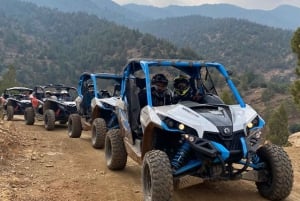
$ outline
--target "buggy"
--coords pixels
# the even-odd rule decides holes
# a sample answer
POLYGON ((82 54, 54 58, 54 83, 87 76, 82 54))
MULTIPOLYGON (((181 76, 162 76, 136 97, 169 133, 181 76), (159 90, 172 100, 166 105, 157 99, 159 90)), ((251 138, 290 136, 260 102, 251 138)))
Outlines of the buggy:
POLYGON ((5 118, 9 121, 13 120, 14 115, 24 115, 24 113, 27 107, 31 107, 31 102, 29 98, 29 95, 34 91, 30 88, 22 87, 11 87, 13 88, 9 88, 5 89, 2 96, 4 100, 3 103, 3 114, 5 118))
POLYGON ((116 116, 114 112, 114 108, 115 104, 118 99, 120 90, 121 76, 113 74, 105 73, 98 73, 94 74, 85 72, 80 76, 78 88, 78 97, 76 100, 77 109, 78 113, 70 115, 68 123, 68 133, 69 137, 74 138, 78 138, 81 136, 82 130, 86 131, 91 130, 92 134, 91 138, 92 146, 97 149, 103 148, 105 139, 105 135, 108 129, 114 128, 118 125, 116 116))
POLYGON ((115 109, 118 118, 119 128, 109 130, 106 135, 105 146, 105 157, 108 168, 112 170, 120 170, 125 168, 128 156, 138 163, 142 165, 142 185, 144 200, 151 200, 160 201, 171 200, 175 189, 186 187, 188 183, 193 184, 205 181, 233 180, 242 179, 254 181, 260 194, 270 200, 280 200, 285 198, 290 194, 293 183, 293 171, 289 157, 283 148, 266 142, 263 130, 266 121, 249 105, 245 103, 230 77, 229 73, 222 64, 213 62, 170 60, 144 59, 131 59, 124 69, 121 90, 121 97, 115 109), (153 106, 151 92, 151 75, 158 72, 162 72, 170 78, 174 77, 179 74, 183 74, 188 77, 191 86, 195 92, 202 94, 201 102, 185 101, 169 105, 153 106), (147 105, 140 109, 138 94, 140 90, 146 90, 147 96, 147 105), (234 103, 227 104, 218 96, 218 91, 225 93, 231 92, 234 103))
POLYGON ((61 84, 51 84, 44 86, 38 86, 34 87, 33 92, 33 96, 31 100, 32 102, 32 107, 27 108, 25 112, 25 123, 28 125, 34 125, 35 119, 40 120, 44 120, 44 125, 46 130, 53 130, 55 127, 55 122, 59 122, 61 124, 66 124, 68 120, 69 115, 77 112, 76 108, 75 99, 77 96, 77 91, 75 87, 66 86, 61 84))

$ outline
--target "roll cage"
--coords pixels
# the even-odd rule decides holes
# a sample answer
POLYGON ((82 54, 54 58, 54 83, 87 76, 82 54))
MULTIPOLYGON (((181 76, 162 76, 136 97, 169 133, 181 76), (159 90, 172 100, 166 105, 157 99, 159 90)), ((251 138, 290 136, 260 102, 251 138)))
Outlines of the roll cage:
POLYGON ((136 79, 136 85, 140 88, 146 87, 145 88, 147 95, 147 101, 149 106, 152 107, 151 89, 151 85, 150 68, 161 67, 166 68, 173 67, 181 71, 190 76, 190 80, 195 81, 196 84, 191 86, 196 90, 202 93, 213 93, 217 95, 217 93, 213 83, 211 81, 208 87, 203 83, 211 80, 211 76, 209 72, 210 69, 215 69, 223 76, 233 95, 237 103, 242 107, 246 107, 245 103, 231 79, 226 69, 222 64, 213 62, 204 62, 198 61, 182 60, 144 59, 133 59, 128 62, 124 68, 123 75, 123 80, 121 88, 121 95, 123 99, 125 97, 128 90, 127 84, 130 79, 136 79), (138 71, 142 71, 142 79, 140 79, 134 74, 138 71))
MULTIPOLYGON (((93 89, 94 96, 99 98, 101 90, 103 92, 104 88, 100 88, 99 80, 108 80, 106 81, 110 83, 105 83, 106 85, 109 84, 114 84, 114 87, 111 94, 109 95, 115 96, 118 90, 119 92, 120 90, 120 84, 122 80, 122 76, 109 73, 89 73, 85 72, 80 76, 79 83, 77 89, 78 95, 82 98, 84 95, 88 90, 88 86, 89 84, 93 84, 94 90, 93 89)), ((107 87, 109 86, 104 86, 107 87)))
POLYGON ((34 87, 34 96, 38 99, 42 101, 43 101, 44 98, 46 98, 46 92, 49 91, 50 91, 52 95, 56 96, 58 99, 61 95, 60 91, 65 90, 69 93, 71 100, 73 100, 74 101, 78 94, 77 93, 77 89, 74 87, 67 86, 62 84, 50 84, 46 85, 41 85, 34 87))

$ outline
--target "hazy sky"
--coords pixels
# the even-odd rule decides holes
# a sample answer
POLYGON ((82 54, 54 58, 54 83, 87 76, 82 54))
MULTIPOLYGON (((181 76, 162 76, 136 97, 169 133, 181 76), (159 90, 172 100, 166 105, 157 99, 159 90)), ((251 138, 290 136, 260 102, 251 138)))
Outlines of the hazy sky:
POLYGON ((144 5, 150 5, 158 7, 164 7, 170 5, 174 5, 189 6, 205 4, 226 3, 249 9, 263 9, 267 10, 275 8, 279 6, 280 5, 286 4, 295 6, 300 7, 300 0, 112 0, 115 2, 121 5, 131 3, 139 4, 144 5))

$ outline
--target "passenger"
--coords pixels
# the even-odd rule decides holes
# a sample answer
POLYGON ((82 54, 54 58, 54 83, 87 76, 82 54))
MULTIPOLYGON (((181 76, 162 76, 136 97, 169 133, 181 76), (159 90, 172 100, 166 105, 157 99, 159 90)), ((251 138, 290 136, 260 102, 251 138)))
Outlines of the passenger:
POLYGON ((50 98, 52 95, 53 94, 49 91, 46 91, 45 94, 45 98, 50 98))
POLYGON ((94 94, 94 86, 91 82, 91 84, 88 84, 88 89, 83 95, 82 101, 81 103, 81 107, 84 115, 90 115, 91 111, 91 102, 95 95, 94 94))
POLYGON ((190 86, 190 85, 189 81, 187 77, 183 75, 179 75, 181 76, 175 77, 173 85, 174 87, 173 99, 173 103, 177 103, 181 101, 187 101, 192 99, 193 94, 192 89, 190 86))
POLYGON ((192 101, 201 102, 202 98, 202 96, 198 93, 194 94, 193 90, 190 85, 190 83, 187 77, 183 75, 180 75, 174 79, 174 85, 173 83, 174 88, 173 101, 173 103, 177 103, 181 101, 192 101))
MULTIPOLYGON (((161 74, 157 74, 152 77, 151 82, 152 88, 151 86, 152 105, 155 106, 159 106, 168 105, 172 103, 172 94, 170 90, 168 88, 168 80, 165 75, 161 74)), ((141 108, 148 104, 147 103, 146 93, 144 89, 139 95, 140 102, 141 108)))
POLYGON ((50 99, 57 100, 57 97, 54 95, 53 95, 51 91, 47 90, 45 93, 45 98, 50 99))
POLYGON ((62 90, 60 93, 60 100, 63 101, 71 101, 69 94, 67 91, 68 90, 62 90))

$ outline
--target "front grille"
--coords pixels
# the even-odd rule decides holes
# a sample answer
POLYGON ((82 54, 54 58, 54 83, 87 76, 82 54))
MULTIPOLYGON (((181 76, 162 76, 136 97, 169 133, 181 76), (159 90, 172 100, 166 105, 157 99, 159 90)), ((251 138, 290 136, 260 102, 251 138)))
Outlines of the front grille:
POLYGON ((242 146, 240 140, 240 138, 245 136, 244 131, 242 130, 234 132, 233 133, 231 137, 226 139, 226 138, 219 133, 209 132, 204 132, 203 138, 212 141, 214 141, 221 144, 230 151, 233 150, 242 150, 242 146))

